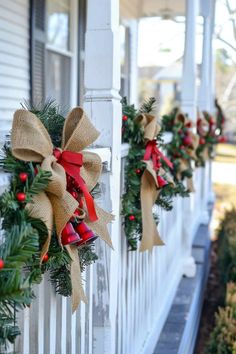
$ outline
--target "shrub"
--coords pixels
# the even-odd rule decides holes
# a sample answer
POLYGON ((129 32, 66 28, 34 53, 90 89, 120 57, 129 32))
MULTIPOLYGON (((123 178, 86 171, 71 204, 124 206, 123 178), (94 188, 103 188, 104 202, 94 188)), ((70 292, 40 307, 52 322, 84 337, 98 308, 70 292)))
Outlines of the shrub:
POLYGON ((219 266, 221 275, 225 285, 228 281, 232 281, 236 282, 236 212, 235 208, 231 208, 233 209, 226 211, 224 218, 221 222, 218 232, 219 254, 219 266))
POLYGON ((236 354, 236 284, 230 282, 227 286, 226 300, 226 304, 225 308, 220 308, 216 316, 216 322, 214 330, 211 334, 210 339, 205 350, 204 354, 236 354))

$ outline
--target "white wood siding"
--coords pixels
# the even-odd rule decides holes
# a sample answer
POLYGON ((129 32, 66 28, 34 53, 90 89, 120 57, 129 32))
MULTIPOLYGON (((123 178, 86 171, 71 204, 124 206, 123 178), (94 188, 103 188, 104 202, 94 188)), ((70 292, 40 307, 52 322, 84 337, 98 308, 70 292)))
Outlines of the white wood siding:
POLYGON ((11 127, 12 118, 15 110, 20 107, 20 103, 29 98, 30 81, 29 74, 29 27, 30 23, 29 18, 29 0, 7 0, 9 1, 0 0, 0 146, 4 141, 5 135, 11 127))

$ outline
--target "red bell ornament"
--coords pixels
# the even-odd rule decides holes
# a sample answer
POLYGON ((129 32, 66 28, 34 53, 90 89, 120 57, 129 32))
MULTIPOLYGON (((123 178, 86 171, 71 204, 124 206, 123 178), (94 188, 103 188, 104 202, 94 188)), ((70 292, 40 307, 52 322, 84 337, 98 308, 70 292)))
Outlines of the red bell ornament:
POLYGON ((77 244, 79 246, 86 243, 90 243, 97 239, 98 238, 88 226, 82 220, 75 228, 76 232, 78 233, 81 239, 80 240, 77 244))
POLYGON ((167 183, 165 179, 160 176, 157 176, 157 181, 160 188, 165 187, 163 186, 167 185, 167 183))
POLYGON ((73 244, 78 242, 81 241, 81 237, 79 235, 75 230, 73 226, 70 222, 68 222, 62 231, 61 235, 61 239, 62 245, 64 245, 73 244))

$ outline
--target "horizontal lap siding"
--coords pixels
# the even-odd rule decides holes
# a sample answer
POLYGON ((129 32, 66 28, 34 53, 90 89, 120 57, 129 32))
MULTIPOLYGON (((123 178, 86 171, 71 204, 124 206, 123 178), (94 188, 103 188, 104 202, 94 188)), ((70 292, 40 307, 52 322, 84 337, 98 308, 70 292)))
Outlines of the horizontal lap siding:
POLYGON ((29 99, 30 80, 29 59, 29 27, 30 23, 29 18, 29 5, 28 0, 9 0, 0 2, 0 124, 0 145, 2 145, 4 141, 4 137, 11 127, 12 117, 15 110, 21 107, 20 104, 25 100, 29 99))
MULTIPOLYGON (((29 0, 9 0, 0 2, 0 148, 3 144, 6 136, 11 128, 13 114, 16 109, 20 108, 23 101, 29 99, 30 81, 29 54, 29 28, 30 24, 29 17, 29 0)), ((0 171, 0 193, 3 191, 7 183, 7 179, 0 171)))

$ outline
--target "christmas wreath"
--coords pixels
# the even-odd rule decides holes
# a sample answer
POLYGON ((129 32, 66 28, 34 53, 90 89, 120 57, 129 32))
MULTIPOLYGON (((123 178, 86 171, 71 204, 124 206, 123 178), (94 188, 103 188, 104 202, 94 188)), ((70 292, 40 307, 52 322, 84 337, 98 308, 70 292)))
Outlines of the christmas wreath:
POLYGON ((153 204, 168 211, 172 209, 172 205, 173 197, 179 194, 186 197, 188 194, 181 183, 174 183, 172 175, 173 167, 172 162, 163 155, 162 151, 165 146, 163 142, 161 128, 152 113, 155 108, 155 98, 150 98, 142 104, 138 111, 133 105, 128 105, 126 99, 122 100, 123 113, 122 120, 122 141, 129 144, 129 152, 126 160, 125 173, 125 185, 126 189, 123 197, 122 212, 124 219, 124 230, 130 250, 137 250, 139 241, 141 241, 140 250, 151 250, 154 245, 162 245, 163 243, 158 233, 157 229, 158 217, 156 212, 152 213, 153 204))
POLYGON ((202 114, 198 111, 197 128, 197 132, 199 136, 199 145, 196 151, 197 158, 196 165, 199 166, 205 166, 205 162, 209 159, 213 159, 214 155, 214 145, 218 143, 218 138, 216 134, 216 123, 214 119, 208 112, 204 111, 202 114))
POLYGON ((177 107, 168 115, 164 115, 162 119, 162 123, 163 131, 171 132, 173 134, 172 141, 166 145, 167 154, 173 164, 173 170, 174 180, 176 184, 181 183, 180 192, 180 196, 187 196, 189 191, 190 192, 194 191, 193 180, 192 181, 193 172, 192 161, 196 161, 196 151, 199 141, 198 136, 192 132, 192 123, 185 114, 181 113, 177 107), (187 181, 187 189, 183 186, 182 182, 185 178, 187 181))
POLYGON ((50 274, 50 279, 55 288, 56 292, 64 296, 72 296, 72 311, 76 309, 80 302, 86 300, 81 281, 81 270, 97 259, 94 249, 94 240, 99 236, 111 246, 111 242, 106 225, 112 220, 112 216, 97 206, 91 194, 97 183, 102 167, 101 161, 98 155, 84 150, 89 144, 95 141, 99 134, 89 120, 82 109, 78 107, 72 110, 65 120, 55 103, 50 102, 40 109, 32 107, 15 111, 10 139, 4 147, 4 155, 1 160, 1 166, 4 171, 9 174, 10 182, 9 189, 0 196, 0 208, 3 233, 0 248, 0 346, 6 346, 8 342, 14 342, 15 337, 20 333, 15 321, 15 314, 17 310, 29 305, 34 297, 33 284, 41 282, 42 276, 47 270, 50 274))

